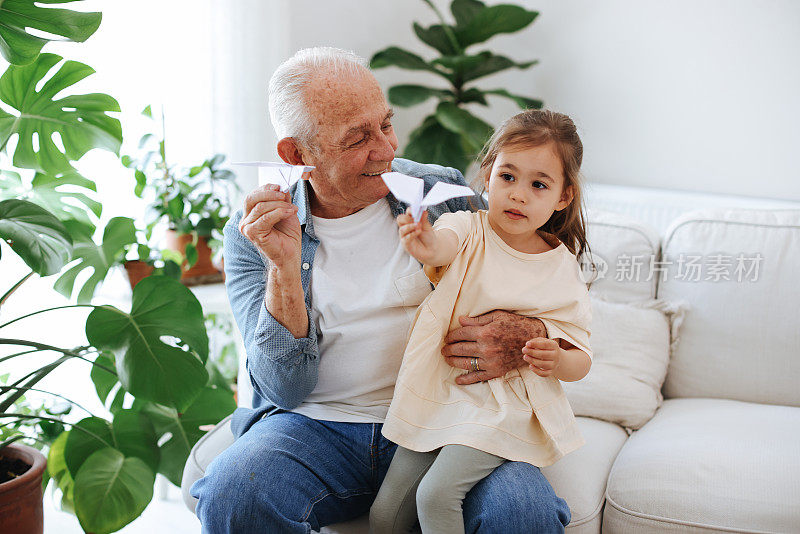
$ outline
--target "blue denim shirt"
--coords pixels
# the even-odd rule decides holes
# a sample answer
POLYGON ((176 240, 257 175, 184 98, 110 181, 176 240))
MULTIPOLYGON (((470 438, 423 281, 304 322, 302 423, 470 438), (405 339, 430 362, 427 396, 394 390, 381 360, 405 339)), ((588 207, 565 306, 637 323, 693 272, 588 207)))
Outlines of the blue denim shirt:
MULTIPOLYGON (((266 286, 267 260, 262 257, 252 243, 241 234, 238 228, 242 215, 241 209, 236 212, 224 228, 224 247, 226 287, 232 310, 242 336, 247 355, 247 368, 253 388, 253 408, 238 408, 232 419, 232 429, 237 438, 256 421, 266 414, 281 410, 290 410, 300 405, 316 386, 319 360, 318 334, 311 316, 311 302, 310 279, 316 250, 319 242, 314 233, 306 182, 301 180, 290 190, 302 230, 301 253, 301 278, 310 329, 306 338, 297 339, 271 316, 264 303, 266 286)), ((392 170, 424 179, 426 194, 437 181, 467 185, 459 170, 435 165, 425 165, 397 158, 392 163, 392 170)), ((429 208, 429 219, 434 222, 441 213, 483 208, 484 204, 480 196, 459 197, 429 208)), ((407 206, 389 194, 387 199, 394 217, 404 212, 407 206)))

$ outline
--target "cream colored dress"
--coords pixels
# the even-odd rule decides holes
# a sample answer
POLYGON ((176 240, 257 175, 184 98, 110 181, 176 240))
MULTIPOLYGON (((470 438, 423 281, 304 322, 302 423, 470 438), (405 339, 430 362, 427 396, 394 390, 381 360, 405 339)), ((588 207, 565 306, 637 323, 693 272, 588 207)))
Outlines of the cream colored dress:
POLYGON ((419 307, 411 331, 389 411, 383 429, 384 436, 405 448, 420 452, 432 451, 448 444, 466 445, 510 460, 527 462, 540 467, 549 465, 584 443, 560 383, 556 378, 538 376, 527 367, 518 368, 499 378, 464 386, 455 384, 455 378, 465 371, 448 366, 441 354, 444 338, 449 331, 459 327, 458 316, 475 316, 497 309, 542 319, 550 339, 563 338, 592 356, 589 346, 590 301, 575 256, 560 242, 551 250, 537 254, 520 253, 509 246, 490 228, 486 211, 443 214, 433 228, 450 228, 458 235, 460 246, 457 256, 448 267, 424 268, 436 288, 419 307))

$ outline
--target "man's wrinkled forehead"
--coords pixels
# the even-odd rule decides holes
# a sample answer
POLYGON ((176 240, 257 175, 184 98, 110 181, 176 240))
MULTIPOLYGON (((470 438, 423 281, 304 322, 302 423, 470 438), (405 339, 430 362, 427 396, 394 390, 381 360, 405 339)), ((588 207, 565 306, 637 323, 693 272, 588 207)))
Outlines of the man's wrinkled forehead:
POLYGON ((358 128, 370 121, 381 121, 391 111, 376 80, 367 70, 364 73, 346 76, 326 74, 322 75, 309 85, 307 96, 311 110, 317 122, 318 129, 342 137, 353 128, 358 128))

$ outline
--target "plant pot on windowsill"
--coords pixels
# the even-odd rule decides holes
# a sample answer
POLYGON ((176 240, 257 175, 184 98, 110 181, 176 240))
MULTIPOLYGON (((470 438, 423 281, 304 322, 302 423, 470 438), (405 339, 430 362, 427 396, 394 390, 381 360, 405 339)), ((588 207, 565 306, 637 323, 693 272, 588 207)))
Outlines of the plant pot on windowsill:
MULTIPOLYGON (((182 271, 181 282, 187 285, 194 285, 218 283, 223 281, 223 273, 212 263, 212 251, 205 236, 198 236, 196 245, 196 249, 198 254, 198 259, 192 267, 188 267, 186 263, 182 266, 182 271)), ((166 235, 166 242, 167 248, 178 252, 185 257, 185 251, 188 244, 193 242, 194 238, 192 234, 180 234, 173 230, 167 230, 166 235)))
POLYGON ((43 534, 42 477, 46 464, 46 458, 37 450, 31 447, 16 443, 12 443, 0 451, 0 480, 6 480, 8 470, 17 475, 12 478, 0 484, 0 522, 3 532, 19 534, 43 534), (28 465, 27 469, 20 473, 24 468, 23 464, 28 465))
POLYGON ((124 267, 128 277, 131 288, 132 290, 139 281, 150 275, 154 270, 154 266, 141 260, 124 261, 124 267))

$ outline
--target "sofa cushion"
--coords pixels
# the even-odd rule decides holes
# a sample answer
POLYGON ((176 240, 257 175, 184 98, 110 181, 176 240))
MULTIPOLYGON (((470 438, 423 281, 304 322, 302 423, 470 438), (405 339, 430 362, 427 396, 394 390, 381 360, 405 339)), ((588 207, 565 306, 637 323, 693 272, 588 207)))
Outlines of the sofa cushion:
POLYGON ((797 267, 800 263, 800 210, 740 210, 698 210, 682 216, 673 223, 664 240, 663 253, 667 276, 658 289, 659 298, 671 301, 686 300, 690 305, 681 333, 681 341, 672 357, 664 389, 665 397, 712 397, 764 403, 800 406, 800 365, 798 315, 800 288, 797 283, 797 267))
POLYGON ((793 532, 800 524, 800 456, 796 453, 800 438, 800 408, 749 403, 722 399, 667 399, 651 421, 633 434, 620 451, 609 476, 603 530, 609 532, 655 532, 727 530, 754 532, 793 532))
POLYGON ((568 503, 571 513, 571 521, 566 530, 573 534, 596 534, 600 532, 607 477, 615 458, 628 436, 624 429, 615 424, 586 417, 577 417, 578 425, 586 441, 585 445, 564 457, 554 464, 541 470, 551 484, 556 494, 568 503))
POLYGON ((653 300, 636 303, 614 303, 592 298, 591 346, 593 351, 592 367, 586 377, 576 382, 564 382, 563 387, 575 415, 594 417, 635 429, 641 427, 651 418, 662 401, 661 389, 669 363, 671 339, 676 339, 683 314, 683 308, 676 304, 653 300))
MULTIPOLYGON (((655 230, 640 222, 627 216, 600 210, 589 210, 587 217, 587 239, 591 252, 591 257, 598 269, 597 275, 590 288, 591 293, 610 301, 621 302, 641 301, 654 298, 655 294, 656 278, 648 278, 650 258, 656 258, 659 252, 659 237, 655 230)), ((589 281, 588 262, 583 261, 583 267, 589 281)))

